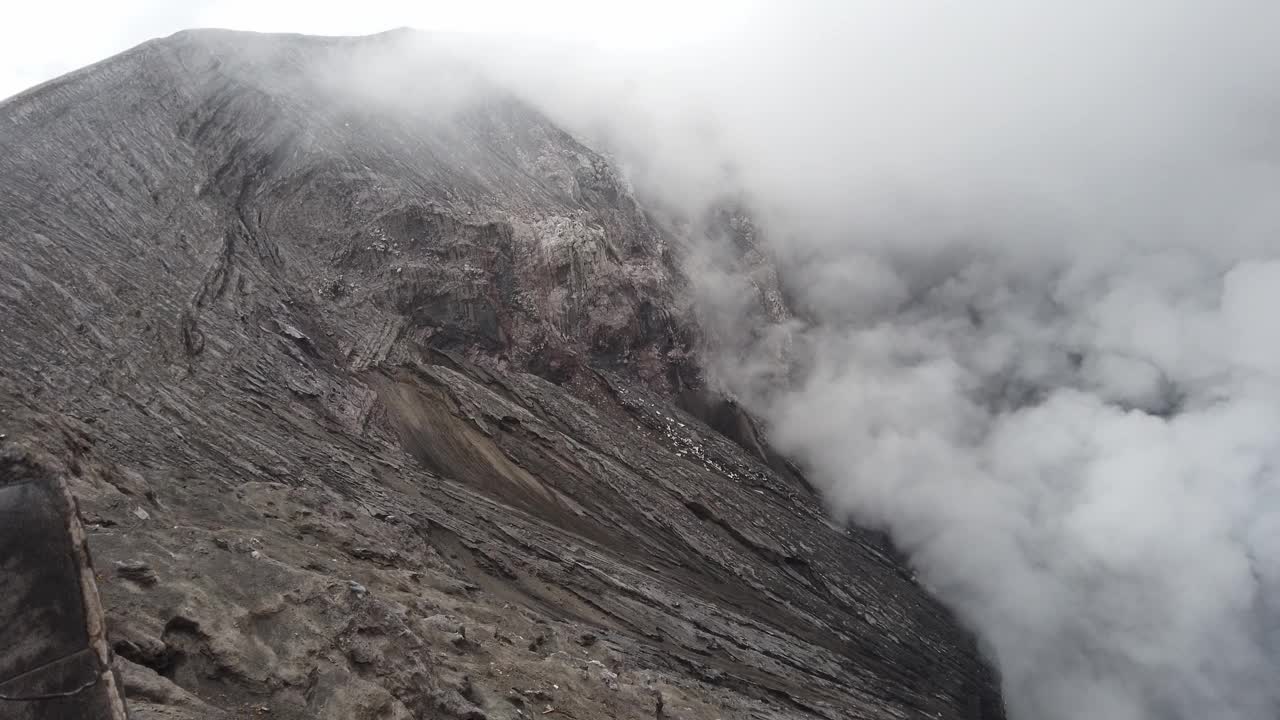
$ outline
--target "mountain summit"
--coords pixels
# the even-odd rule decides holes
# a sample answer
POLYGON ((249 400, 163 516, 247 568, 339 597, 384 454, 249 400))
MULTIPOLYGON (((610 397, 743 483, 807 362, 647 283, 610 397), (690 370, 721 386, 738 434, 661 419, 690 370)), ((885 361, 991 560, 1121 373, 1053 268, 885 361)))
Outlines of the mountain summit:
POLYGON ((97 571, 110 640, 132 713, 137 718, 515 718, 556 713, 571 718, 1003 718, 999 694, 969 635, 921 588, 880 536, 833 526, 804 480, 745 437, 750 420, 700 387, 696 325, 684 302, 680 238, 651 219, 607 161, 521 101, 405 30, 361 39, 192 31, 155 41, 23 93, 0 105, 0 442, 0 451, 63 478, 77 499, 97 571))

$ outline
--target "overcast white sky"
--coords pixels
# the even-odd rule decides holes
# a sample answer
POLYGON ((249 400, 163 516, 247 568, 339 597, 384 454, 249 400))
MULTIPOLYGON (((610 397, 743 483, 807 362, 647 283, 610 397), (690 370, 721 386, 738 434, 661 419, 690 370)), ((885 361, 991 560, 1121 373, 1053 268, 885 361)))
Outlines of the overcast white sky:
POLYGON ((36 84, 104 58, 146 40, 193 27, 221 27, 246 30, 330 34, 366 34, 403 26, 432 30, 467 32, 527 33, 591 42, 624 50, 654 50, 706 38, 744 19, 766 4, 760 0, 647 0, 643 2, 612 2, 605 0, 236 0, 49 0, 11 5, 0 16, 0 98, 7 97, 36 84))

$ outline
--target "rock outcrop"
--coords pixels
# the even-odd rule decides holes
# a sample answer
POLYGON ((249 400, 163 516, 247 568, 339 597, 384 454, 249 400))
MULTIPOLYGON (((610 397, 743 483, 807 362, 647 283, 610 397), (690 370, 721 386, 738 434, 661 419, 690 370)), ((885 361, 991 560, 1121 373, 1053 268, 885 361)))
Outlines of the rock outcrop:
POLYGON ((85 534, 70 491, 60 477, 28 459, 0 452, 0 567, 4 574, 4 592, 0 594, 0 680, 0 707, 11 720, 40 720, 44 718, 90 718, 105 720, 127 720, 120 682, 112 667, 112 654, 85 534))
POLYGON ((95 559, 118 671, 135 718, 524 718, 1002 718, 1000 698, 971 638, 920 588, 881 537, 829 524, 816 497, 736 411, 701 391, 676 242, 649 219, 605 160, 520 102, 488 86, 445 62, 389 63, 404 35, 335 39, 198 31, 157 40, 0 104, 0 432, 9 453, 36 455, 76 493, 95 559), (404 90, 362 91, 361 76, 404 90))

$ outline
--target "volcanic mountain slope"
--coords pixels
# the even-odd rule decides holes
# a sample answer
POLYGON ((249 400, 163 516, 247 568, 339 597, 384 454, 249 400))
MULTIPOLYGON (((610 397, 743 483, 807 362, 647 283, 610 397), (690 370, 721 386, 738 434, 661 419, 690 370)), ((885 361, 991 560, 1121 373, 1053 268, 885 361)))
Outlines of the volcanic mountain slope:
POLYGON ((137 718, 514 718, 545 714, 577 718, 1002 718, 999 696, 972 643, 876 536, 832 527, 806 486, 676 407, 673 398, 698 392, 677 253, 602 159, 525 105, 442 59, 405 62, 404 33, 346 40, 201 31, 159 39, 0 104, 0 434, 8 459, 64 475, 79 501, 131 710, 137 718))

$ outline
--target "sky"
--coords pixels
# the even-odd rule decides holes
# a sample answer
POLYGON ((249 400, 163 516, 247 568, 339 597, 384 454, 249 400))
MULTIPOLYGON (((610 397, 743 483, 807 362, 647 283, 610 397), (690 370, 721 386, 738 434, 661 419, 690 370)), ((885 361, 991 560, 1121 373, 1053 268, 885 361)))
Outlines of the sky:
MULTIPOLYGON (((357 35, 396 27, 523 36, 529 42, 476 43, 472 59, 560 122, 610 152, 645 202, 691 219, 690 298, 712 342, 702 350, 709 381, 766 420, 771 442, 802 465, 838 518, 888 531, 928 587, 971 628, 998 669, 1012 720, 1274 720, 1280 708, 1280 342, 1273 325, 1280 294, 1280 7, 1274 0, 1062 0, 703 2, 402 3, 204 2, 184 5, 137 0, 114 4, 47 2, 6 16, 0 39, 0 96, 148 39, 192 26, 357 35), (757 226, 761 255, 745 259, 714 229, 695 222, 728 198, 742 206, 757 226), (765 296, 788 298, 789 314, 762 311, 765 296)), ((357 67, 352 77, 366 91, 372 78, 357 67)))
POLYGON ((653 0, 649 2, 594 2, 590 0, 472 0, 464 3, 448 0, 367 0, 338 2, 328 0, 115 0, 106 3, 89 0, 51 0, 33 3, 12 3, 0 24, 0 97, 7 97, 39 83, 121 51, 152 38, 195 27, 216 27, 254 31, 341 35, 368 34, 399 27, 463 33, 482 32, 578 40, 585 38, 607 48, 649 50, 680 45, 719 31, 752 14, 763 4, 760 0, 653 0))

